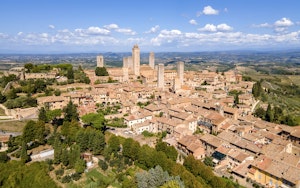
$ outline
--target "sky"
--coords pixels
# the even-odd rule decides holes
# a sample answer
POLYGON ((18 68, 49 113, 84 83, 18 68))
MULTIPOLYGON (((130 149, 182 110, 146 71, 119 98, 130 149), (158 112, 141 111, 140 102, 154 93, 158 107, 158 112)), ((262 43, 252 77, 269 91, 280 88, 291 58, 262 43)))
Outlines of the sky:
POLYGON ((281 50, 300 49, 300 0, 294 0, 1 0, 0 9, 0 53, 7 53, 11 52, 28 53, 105 52, 130 52, 134 44, 138 44, 142 52, 190 52, 213 51, 244 50, 281 50))

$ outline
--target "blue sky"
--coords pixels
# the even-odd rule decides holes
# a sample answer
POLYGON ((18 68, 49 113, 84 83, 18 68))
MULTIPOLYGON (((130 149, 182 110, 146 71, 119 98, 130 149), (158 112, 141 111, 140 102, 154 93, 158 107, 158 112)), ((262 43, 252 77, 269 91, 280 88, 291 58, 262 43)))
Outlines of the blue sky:
POLYGON ((2 0, 0 7, 0 53, 12 52, 43 53, 86 52, 129 52, 134 44, 139 44, 141 51, 147 52, 152 51, 156 52, 165 51, 171 52, 237 50, 267 50, 300 49, 300 0, 245 0, 241 1, 235 0, 92 0, 2 0))

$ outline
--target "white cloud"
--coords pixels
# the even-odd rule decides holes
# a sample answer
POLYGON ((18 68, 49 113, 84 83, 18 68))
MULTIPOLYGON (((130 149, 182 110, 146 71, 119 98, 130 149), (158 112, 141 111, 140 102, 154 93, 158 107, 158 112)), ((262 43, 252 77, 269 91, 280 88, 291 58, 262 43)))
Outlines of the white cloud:
POLYGON ((288 27, 294 25, 294 23, 289 19, 284 17, 281 19, 276 21, 274 24, 275 27, 288 27))
POLYGON ((120 29, 116 29, 116 33, 117 32, 127 35, 134 35, 138 34, 134 31, 130 29, 124 28, 118 28, 120 29))
POLYGON ((218 15, 219 11, 217 10, 216 10, 210 6, 205 6, 202 12, 204 15, 218 15))
MULTIPOLYGON (((47 49, 47 47, 55 49, 64 49, 68 46, 68 49, 89 49, 94 50, 103 47, 103 49, 130 49, 130 46, 136 43, 144 47, 142 49, 151 50, 175 50, 179 51, 196 50, 204 50, 208 49, 213 50, 248 48, 267 48, 276 47, 280 48, 289 47, 300 47, 300 31, 294 32, 288 32, 285 27, 275 27, 274 24, 270 26, 278 31, 277 33, 265 34, 234 32, 232 27, 224 23, 216 25, 212 24, 207 24, 198 30, 203 32, 184 32, 178 29, 164 30, 158 30, 159 26, 152 27, 149 31, 157 31, 155 35, 148 35, 143 33, 140 35, 132 35, 137 33, 131 29, 119 28, 111 30, 104 28, 92 26, 87 28, 56 30, 52 30, 48 32, 32 33, 20 32, 13 35, 7 35, 3 33, 0 33, 0 42, 1 46, 24 46, 25 49, 29 46, 34 46, 38 49, 47 49), (118 33, 123 33, 123 35, 118 33)), ((269 26, 265 23, 265 27, 269 26)))
MULTIPOLYGON (((97 27, 92 26, 86 29, 75 29, 75 32, 81 36, 94 35, 109 35, 110 33, 110 31, 109 30, 97 27)), ((66 32, 68 32, 67 30, 66 32)))
POLYGON ((162 29, 161 34, 168 36, 173 36, 180 35, 183 33, 179 30, 163 30, 162 29))
POLYGON ((264 28, 273 28, 275 32, 280 33, 287 32, 288 27, 292 26, 295 24, 289 19, 284 17, 279 20, 275 21, 273 24, 265 23, 257 25, 254 24, 253 27, 264 28))
POLYGON ((179 30, 162 30, 157 37, 151 39, 151 44, 155 46, 159 46, 163 43, 171 43, 175 42, 181 38, 182 36, 182 32, 179 30))
POLYGON ((146 33, 150 34, 148 33, 154 33, 158 32, 158 31, 160 28, 160 26, 158 25, 155 26, 150 28, 151 29, 145 32, 146 33))
POLYGON ((253 24, 253 27, 264 28, 272 27, 273 26, 268 23, 261 23, 263 24, 259 24, 257 25, 253 24))
POLYGON ((104 25, 104 28, 109 30, 113 29, 117 29, 120 27, 116 24, 111 24, 107 25, 104 25))
POLYGON ((206 24, 203 28, 197 29, 200 31, 212 32, 216 32, 217 31, 217 27, 213 24, 206 24))
POLYGON ((108 30, 113 30, 119 33, 121 33, 127 35, 134 35, 138 34, 134 31, 130 29, 126 28, 121 28, 116 24, 110 24, 108 25, 104 25, 103 27, 108 30))
POLYGON ((0 33, 0 38, 5 39, 9 37, 9 36, 3 33, 0 33))
POLYGON ((224 12, 226 12, 227 14, 228 10, 227 8, 226 8, 224 8, 224 12))
POLYGON ((287 30, 285 27, 277 27, 273 29, 275 30, 273 31, 278 32, 283 32, 287 30))
POLYGON ((225 31, 229 31, 233 29, 233 28, 228 25, 224 23, 217 25, 211 24, 207 24, 202 28, 197 29, 200 31, 209 32, 225 31))
POLYGON ((188 22, 193 25, 198 25, 197 21, 193 19, 192 19, 188 22))
POLYGON ((92 27, 94 26, 90 27, 86 30, 86 33, 90 34, 101 35, 106 35, 110 34, 110 31, 109 30, 97 27, 92 27))
POLYGON ((233 29, 233 28, 228 25, 224 23, 222 24, 217 25, 217 29, 220 31, 229 31, 233 29))
POLYGON ((51 29, 55 29, 55 26, 53 25, 49 25, 47 26, 51 29))

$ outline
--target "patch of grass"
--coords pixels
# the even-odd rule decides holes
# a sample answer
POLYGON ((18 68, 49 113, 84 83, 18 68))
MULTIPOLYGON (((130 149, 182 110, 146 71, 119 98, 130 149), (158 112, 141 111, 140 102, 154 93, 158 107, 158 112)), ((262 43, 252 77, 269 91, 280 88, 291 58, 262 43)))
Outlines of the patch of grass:
POLYGON ((6 115, 4 109, 0 108, 0 116, 5 116, 6 115))
POLYGON ((0 130, 8 131, 17 132, 22 132, 24 126, 26 125, 27 121, 0 121, 0 130))

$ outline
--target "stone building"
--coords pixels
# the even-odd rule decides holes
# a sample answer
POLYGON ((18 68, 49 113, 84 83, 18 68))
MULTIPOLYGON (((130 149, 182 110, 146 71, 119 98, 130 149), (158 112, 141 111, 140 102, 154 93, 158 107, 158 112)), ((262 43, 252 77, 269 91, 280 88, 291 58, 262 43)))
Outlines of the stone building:
POLYGON ((154 52, 150 52, 149 57, 149 66, 153 69, 154 69, 155 63, 155 57, 154 52))
POLYGON ((132 49, 132 55, 133 69, 134 75, 139 76, 140 76, 140 50, 137 44, 136 43, 132 49))
POLYGON ((183 84, 184 76, 184 62, 180 61, 178 62, 177 63, 177 73, 181 86, 183 84))
POLYGON ((104 59, 102 55, 98 55, 97 58, 97 67, 104 67, 104 59))
POLYGON ((164 89, 164 64, 159 64, 158 67, 157 82, 157 87, 163 89, 164 89))

